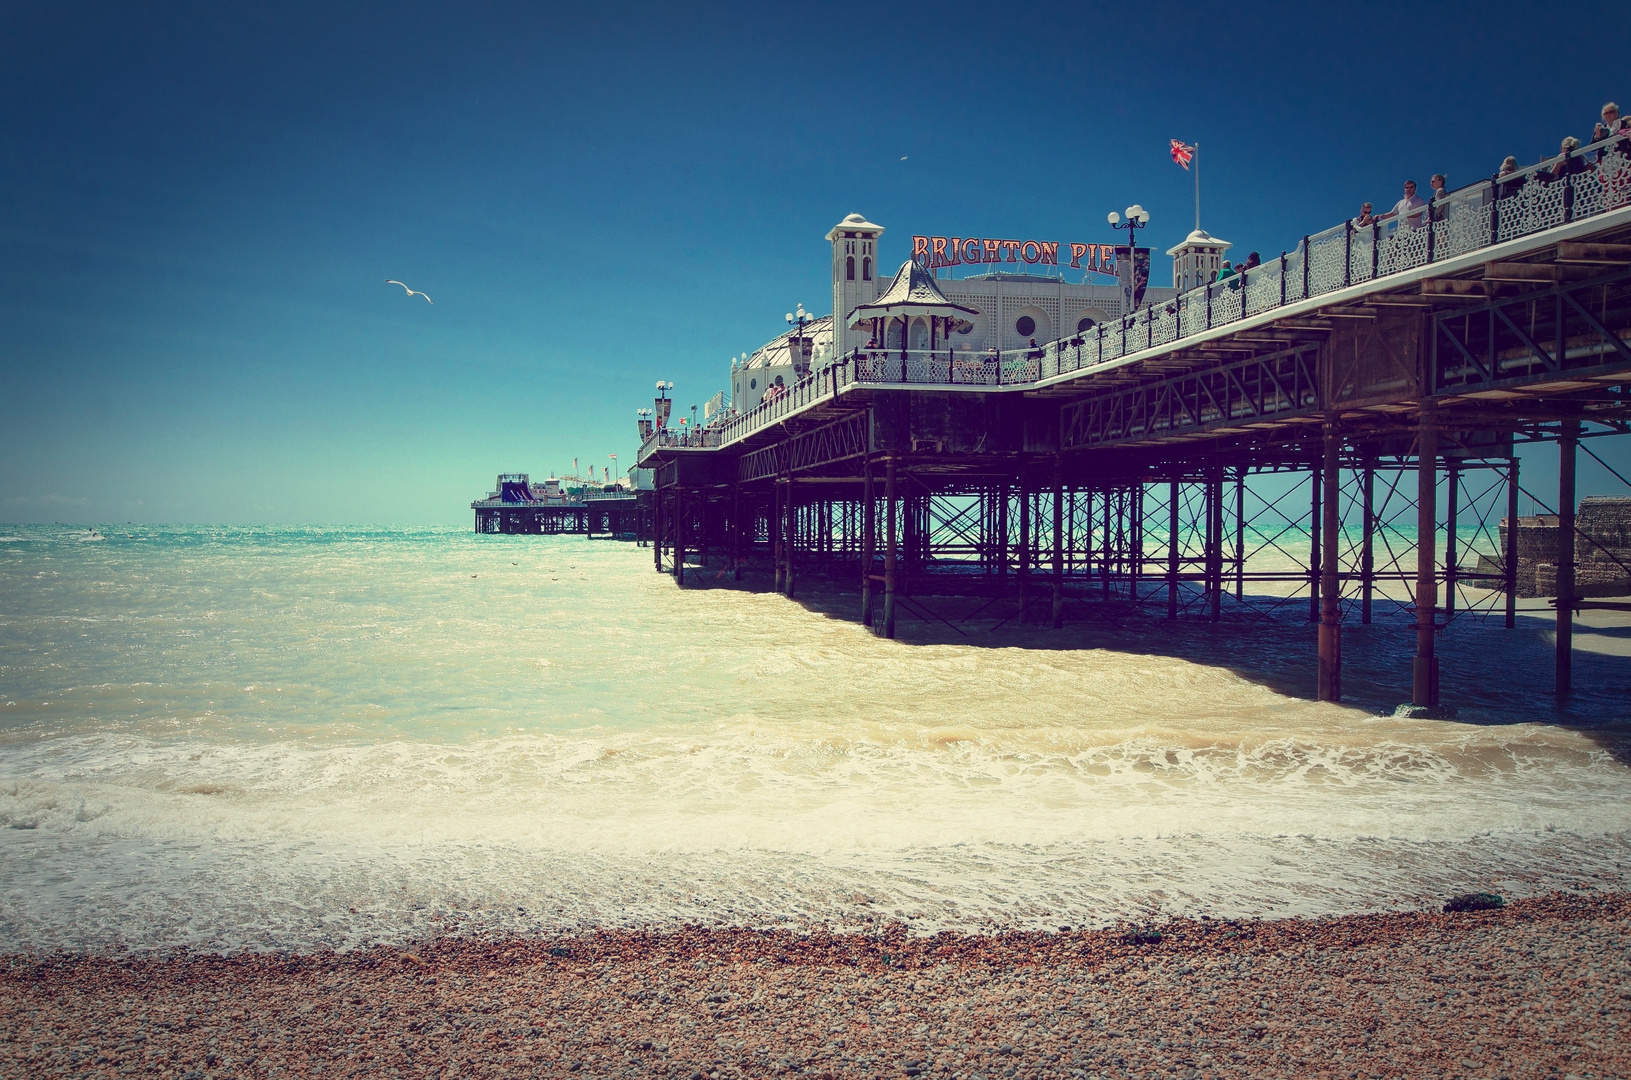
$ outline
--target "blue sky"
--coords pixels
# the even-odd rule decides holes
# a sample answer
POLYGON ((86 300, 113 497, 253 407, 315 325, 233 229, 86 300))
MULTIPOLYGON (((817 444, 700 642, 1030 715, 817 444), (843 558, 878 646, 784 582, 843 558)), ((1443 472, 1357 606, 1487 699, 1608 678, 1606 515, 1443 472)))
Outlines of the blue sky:
MULTIPOLYGON (((883 263, 905 260, 913 233, 1114 241, 1103 216, 1136 200, 1153 212, 1145 241, 1164 250, 1192 227, 1190 178, 1166 156, 1170 137, 1202 145, 1204 227, 1246 249, 1275 253, 1370 201, 1390 205, 1403 177, 1448 172, 1453 186, 1490 173, 1509 152, 1526 164, 1554 151, 1563 135, 1586 136, 1604 99, 1631 100, 1618 4, 1168 5, 697 6, 448 4, 102 5, 62 3, 0 6, 0 499, 0 521, 461 522, 498 471, 547 472, 635 454, 635 416, 657 378, 673 379, 682 408, 724 387, 727 359, 778 333, 795 302, 824 314, 831 305, 824 231, 851 210, 884 224, 883 263), (383 282, 390 277, 430 294, 434 307, 383 282)), ((1614 490, 1595 466, 1582 470, 1582 492, 1614 490)))

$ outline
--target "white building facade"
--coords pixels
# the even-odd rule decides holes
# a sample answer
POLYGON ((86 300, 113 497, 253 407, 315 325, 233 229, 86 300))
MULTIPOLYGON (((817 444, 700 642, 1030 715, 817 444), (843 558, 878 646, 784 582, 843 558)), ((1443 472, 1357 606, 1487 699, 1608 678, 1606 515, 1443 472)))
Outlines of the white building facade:
MULTIPOLYGON (((1098 282, 1067 280, 1063 273, 987 272, 956 278, 936 273, 934 283, 947 300, 977 312, 952 331, 950 345, 955 352, 1011 351, 1069 336, 1124 314, 1124 291, 1119 281, 1101 274, 1098 282)), ((758 405, 768 390, 777 385, 790 386, 808 370, 818 369, 868 344, 869 330, 846 325, 854 309, 875 302, 894 278, 901 262, 880 262, 880 239, 886 229, 858 214, 850 214, 826 233, 831 255, 833 312, 839 317, 826 316, 776 337, 749 356, 732 363, 730 390, 732 412, 747 412, 758 405)), ((929 349, 930 332, 928 318, 911 321, 907 349, 929 349)), ((1178 264, 1203 261, 1192 253, 1194 237, 1174 251, 1174 285, 1186 280, 1178 264)), ((1177 288, 1148 287, 1142 300, 1145 305, 1167 302, 1177 295, 1177 288)), ((880 346, 901 349, 899 322, 880 346)), ((1229 246, 1206 237, 1212 245, 1229 246)))

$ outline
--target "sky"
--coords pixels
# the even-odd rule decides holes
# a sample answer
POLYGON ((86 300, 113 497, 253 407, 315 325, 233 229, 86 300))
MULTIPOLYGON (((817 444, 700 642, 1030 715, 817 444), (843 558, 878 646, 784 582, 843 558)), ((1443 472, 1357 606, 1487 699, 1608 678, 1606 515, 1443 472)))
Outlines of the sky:
MULTIPOLYGON (((1272 4, 720 5, 0 3, 0 521, 460 524, 499 472, 555 473, 634 460, 637 416, 658 379, 673 380, 680 410, 726 387, 729 359, 780 333, 795 303, 824 315, 832 305, 826 230, 851 211, 885 226, 881 263, 905 261, 913 233, 1115 242, 1104 216, 1137 201, 1153 215, 1142 241, 1164 251, 1193 227, 1191 178, 1168 158, 1169 138, 1201 145, 1203 227, 1246 250, 1275 254, 1371 202, 1391 205, 1404 178, 1447 172, 1452 187, 1492 173, 1506 154, 1537 162, 1569 134, 1587 137, 1603 101, 1631 99, 1617 4, 1343 5, 1272 4), (409 297, 392 277, 433 298, 409 297)), ((1581 494, 1624 490, 1587 458, 1581 494)), ((1545 452, 1524 454, 1526 479, 1542 486, 1555 467, 1545 452)), ((1612 438, 1595 448, 1624 472, 1631 455, 1612 438)))

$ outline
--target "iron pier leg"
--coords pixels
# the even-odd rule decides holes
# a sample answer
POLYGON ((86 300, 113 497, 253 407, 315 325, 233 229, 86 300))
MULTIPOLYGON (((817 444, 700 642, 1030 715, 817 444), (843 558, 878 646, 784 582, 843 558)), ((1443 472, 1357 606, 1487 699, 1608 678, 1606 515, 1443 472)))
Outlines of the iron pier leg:
POLYGON ((1029 570, 1031 559, 1031 532, 1030 493, 1022 479, 1019 486, 1019 501, 1020 529, 1017 556, 1017 577, 1020 605, 1017 621, 1023 623, 1028 599, 1029 570))
POLYGON ((1174 480, 1170 482, 1169 495, 1169 523, 1167 589, 1167 618, 1176 620, 1178 609, 1179 542, 1179 513, 1180 481, 1174 480))
POLYGON ((666 498, 665 492, 655 490, 653 499, 654 533, 653 551, 655 571, 661 573, 663 569, 663 555, 666 537, 666 522, 664 513, 666 498))
POLYGON ((1208 547, 1208 589, 1210 594, 1209 613, 1211 621, 1218 622, 1221 617, 1221 600, 1223 588, 1223 470, 1221 465, 1214 464, 1208 483, 1209 542, 1208 547))
POLYGON ((1518 558, 1519 470, 1519 459, 1514 455, 1508 459, 1507 526, 1503 557, 1503 570, 1505 593, 1505 626, 1509 629, 1515 628, 1518 558))
POLYGON ((1008 506, 1009 496, 1008 485, 1004 483, 998 487, 997 521, 997 562, 999 578, 1006 579, 1008 567, 1008 543, 1009 539, 1008 516, 1008 506))
POLYGON ((741 484, 733 484, 732 496, 731 527, 731 564, 734 581, 741 581, 741 573, 742 509, 741 484))
POLYGON ((683 492, 676 492, 676 542, 674 558, 674 573, 677 586, 683 588, 685 583, 684 577, 686 553, 686 524, 687 514, 683 492))
POLYGON ((795 496, 795 482, 790 472, 786 479, 786 532, 783 546, 785 559, 785 595, 790 599, 794 598, 795 592, 794 576, 795 564, 795 554, 799 536, 798 508, 795 496))
POLYGON ((1310 596, 1309 622, 1318 624, 1320 617, 1320 600, 1322 569, 1322 535, 1321 531, 1322 517, 1322 460, 1316 459, 1311 468, 1310 474, 1311 484, 1310 536, 1311 541, 1309 570, 1310 596))
POLYGON ((1454 616, 1456 602, 1458 549, 1457 540, 1460 468, 1458 464, 1446 461, 1447 526, 1446 531, 1445 602, 1446 622, 1454 616))
POLYGON ((1131 522, 1129 576, 1130 574, 1129 601, 1137 603, 1140 599, 1139 585, 1144 568, 1144 484, 1140 481, 1132 484, 1129 493, 1131 522))
POLYGON ((1111 596, 1112 557, 1114 550, 1114 533, 1112 522, 1113 504, 1115 500, 1110 491, 1106 490, 1103 502, 1103 542, 1101 546, 1102 593, 1104 600, 1109 600, 1111 596))
POLYGON ((785 543, 784 532, 785 516, 783 506, 784 493, 779 478, 772 479, 772 490, 773 500, 769 515, 769 526, 774 572, 774 589, 778 594, 784 591, 784 555, 785 543))
POLYGON ((1064 501, 1062 456, 1056 455, 1054 465, 1052 504, 1052 539, 1053 555, 1052 570, 1053 584, 1052 627, 1058 630, 1063 624, 1064 588, 1063 576, 1064 542, 1064 501))
POLYGON ((868 458, 864 464, 860 559, 862 575, 861 587, 862 625, 869 627, 873 625, 872 583, 874 568, 876 506, 874 493, 872 460, 868 458))
POLYGON ((1576 506, 1576 450, 1580 426, 1579 421, 1566 421, 1562 427, 1562 437, 1559 441, 1559 467, 1558 502, 1559 519, 1556 593, 1556 692, 1559 698, 1567 698, 1572 690, 1572 636, 1573 602, 1575 598, 1576 506))
POLYGON ((1418 446, 1417 536, 1416 540, 1417 568, 1415 599, 1417 622, 1417 650, 1413 665, 1412 703, 1417 706, 1437 707, 1439 703, 1439 673, 1434 641, 1436 609, 1436 497, 1437 433, 1430 408, 1424 405, 1420 419, 1418 446))
POLYGON ((1375 476, 1374 459, 1367 454, 1363 461, 1362 484, 1362 499, 1363 503, 1361 549, 1361 624, 1371 625, 1374 585, 1374 482, 1375 476))
POLYGON ((886 538, 884 564, 885 591, 884 606, 884 637, 892 639, 895 635, 896 555, 896 500, 897 494, 896 473, 897 469, 895 457, 889 457, 886 462, 885 498, 886 504, 886 538))
POLYGON ((1318 700, 1333 702, 1341 699, 1341 625, 1338 563, 1340 500, 1340 459, 1341 435, 1333 416, 1324 424, 1323 467, 1323 557, 1322 561, 1321 614, 1318 645, 1319 659, 1318 700))
POLYGON ((1245 486, 1246 466, 1241 466, 1236 469, 1235 490, 1235 521, 1234 554, 1235 558, 1234 593, 1236 601, 1243 601, 1244 593, 1245 536, 1245 486))

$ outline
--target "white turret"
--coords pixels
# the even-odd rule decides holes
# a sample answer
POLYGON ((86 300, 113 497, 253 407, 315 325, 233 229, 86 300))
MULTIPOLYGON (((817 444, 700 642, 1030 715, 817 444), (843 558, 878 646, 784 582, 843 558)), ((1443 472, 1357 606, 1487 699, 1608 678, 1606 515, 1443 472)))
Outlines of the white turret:
POLYGON ((1166 253, 1173 258, 1173 287, 1182 292, 1210 282, 1221 267, 1222 255, 1233 244, 1212 237, 1203 230, 1196 229, 1183 242, 1166 253))
POLYGON ((854 348, 865 344, 865 331, 848 327, 848 316, 856 307, 876 301, 880 287, 876 244, 884 228, 869 222, 861 214, 850 214, 825 235, 832 246, 834 331, 832 346, 837 356, 843 356, 854 348))

